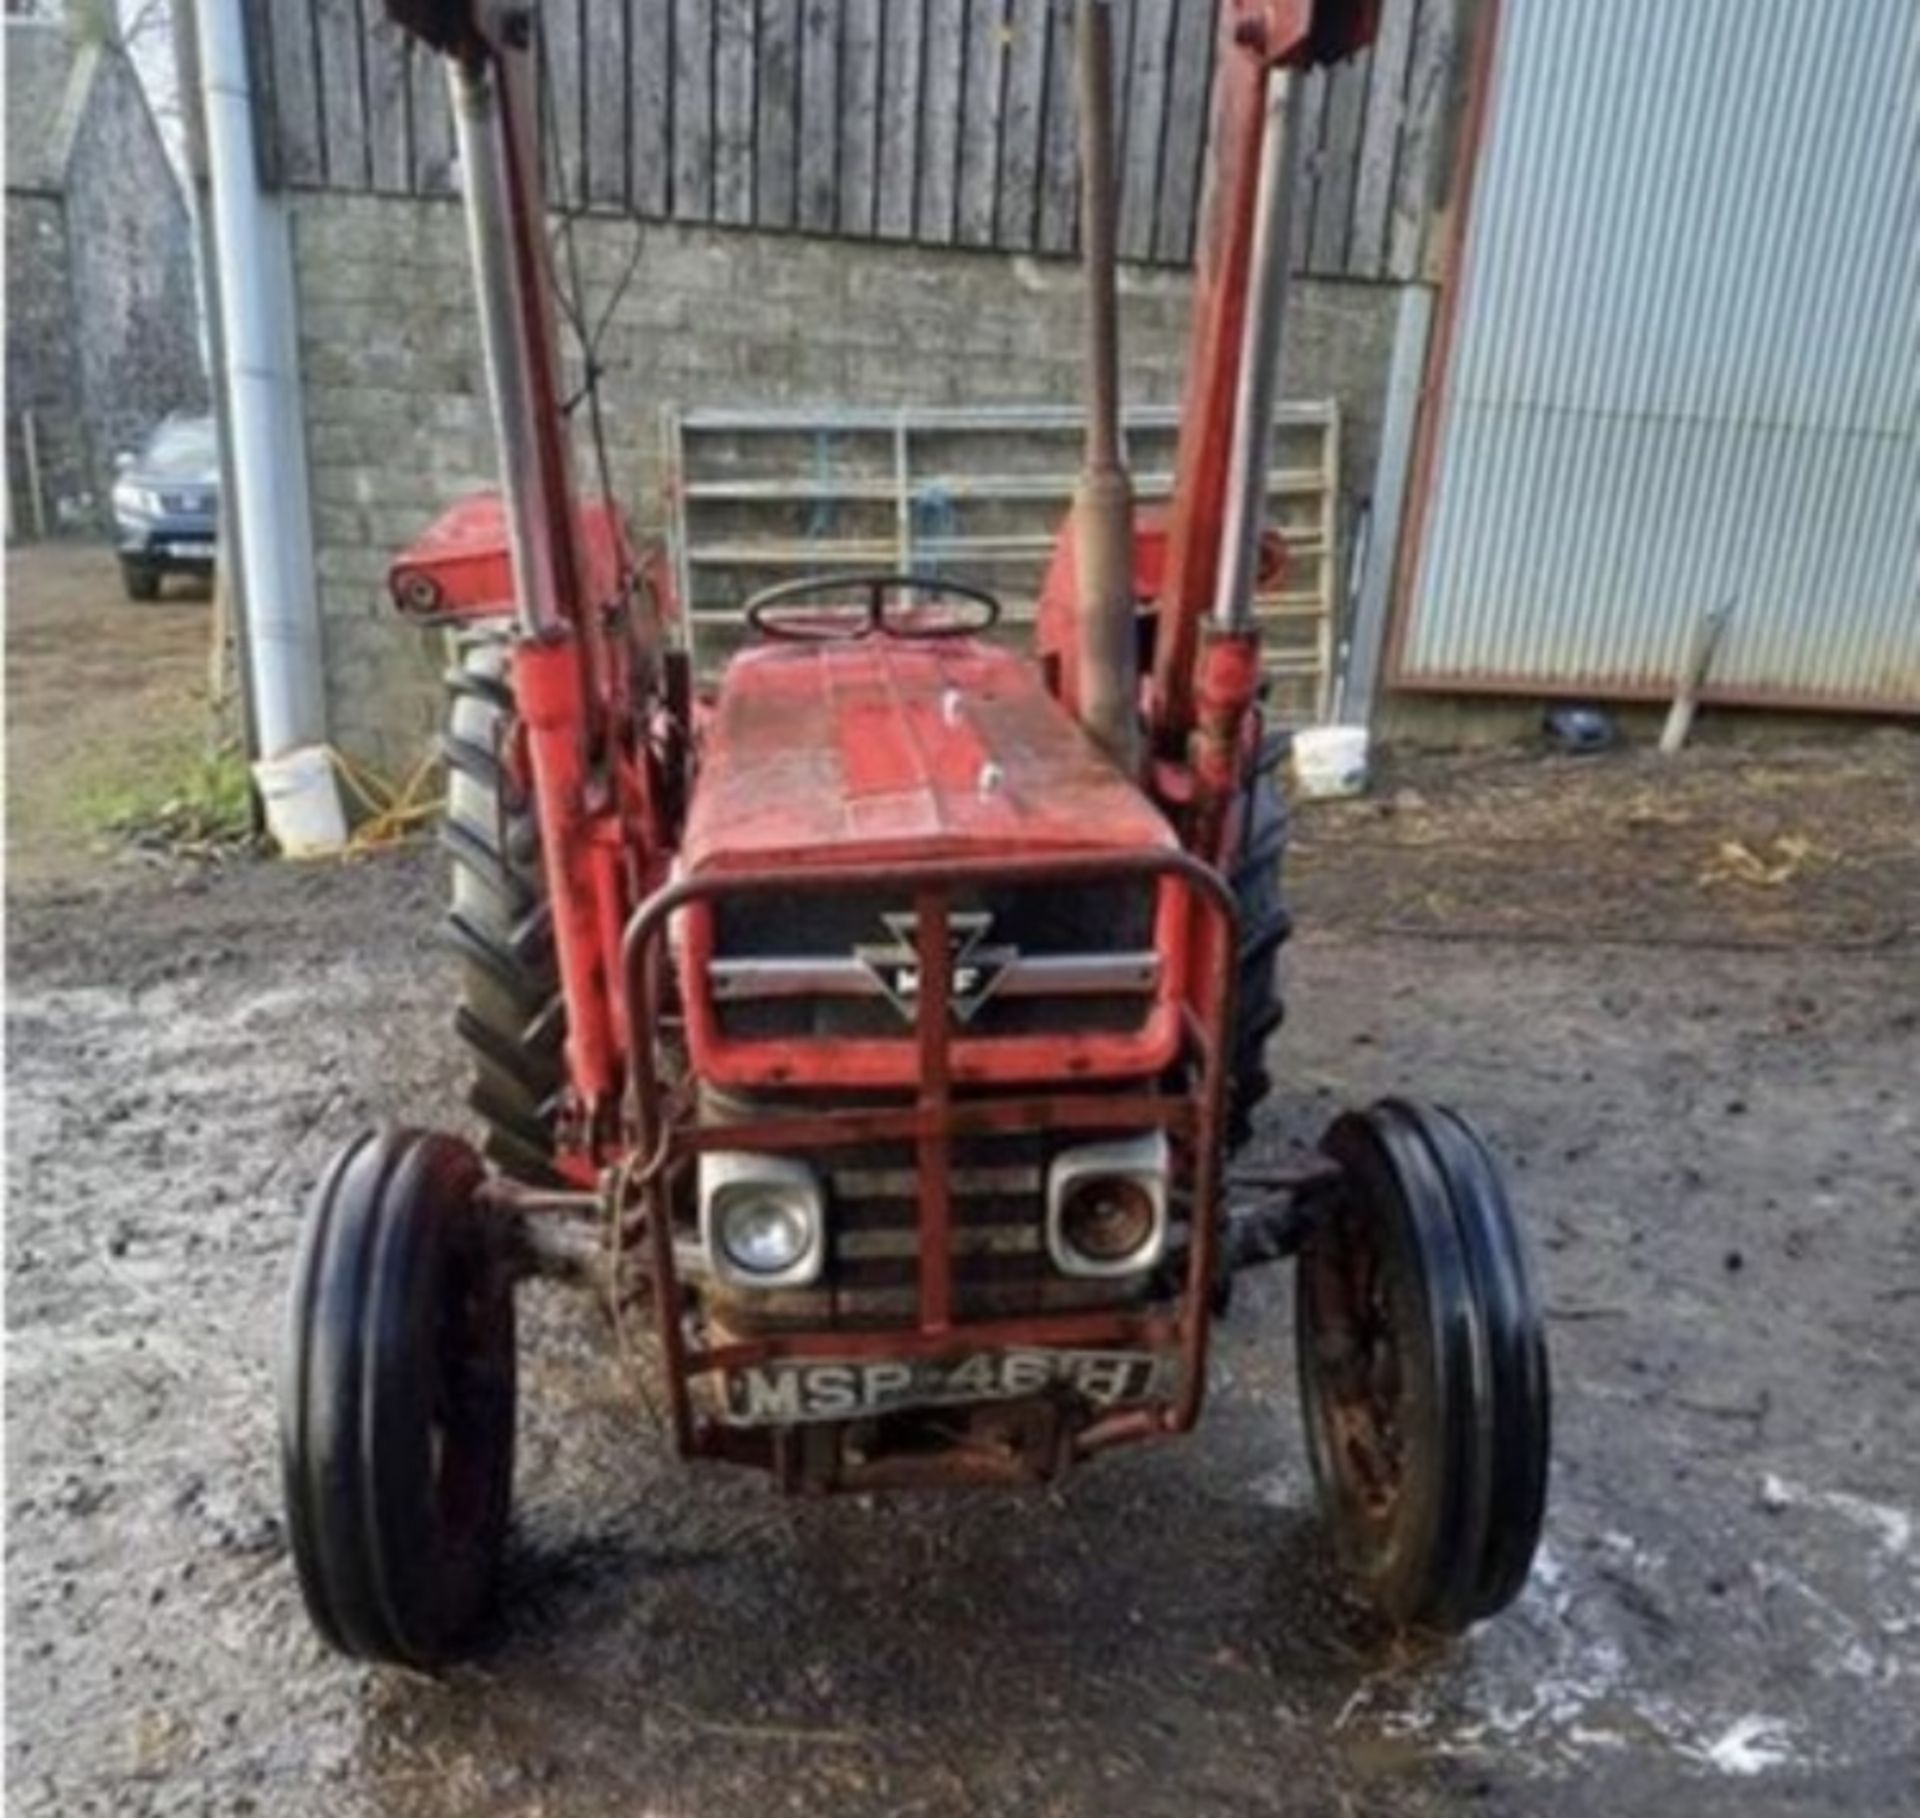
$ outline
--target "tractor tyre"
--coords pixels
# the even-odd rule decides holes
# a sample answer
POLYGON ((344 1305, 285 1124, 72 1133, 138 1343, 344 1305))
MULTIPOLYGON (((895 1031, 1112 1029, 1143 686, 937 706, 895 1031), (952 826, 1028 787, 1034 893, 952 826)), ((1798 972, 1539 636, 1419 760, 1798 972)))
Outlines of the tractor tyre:
POLYGON ((1295 1284, 1298 1378, 1313 1476, 1339 1559, 1368 1601, 1395 1624, 1455 1634, 1506 1606, 1525 1584, 1538 1544, 1546 1505, 1550 1447, 1549 1375, 1543 1323, 1518 1227, 1492 1155, 1466 1121, 1443 1109, 1392 1099, 1337 1119, 1321 1146, 1343 1169, 1339 1197, 1302 1247, 1295 1284))
POLYGON ((468 1652, 492 1597, 509 1515, 517 1396, 512 1275, 474 1200, 485 1170, 472 1148, 451 1136, 384 1130, 363 1135, 338 1152, 312 1196, 297 1255, 278 1381, 282 1472, 289 1540, 304 1600, 317 1631, 335 1649, 359 1658, 429 1669, 468 1652))
POLYGON ((122 557, 120 561, 120 570, 124 594, 131 601, 141 603, 153 602, 160 598, 162 587, 162 577, 159 569, 150 563, 139 559, 122 557))
POLYGON ((1292 931, 1292 918, 1282 895, 1282 869, 1291 823, 1280 775, 1288 748, 1287 735, 1278 732, 1264 739, 1246 785, 1241 847, 1230 878, 1239 916, 1239 950, 1228 1118, 1228 1150, 1235 1153, 1251 1139, 1255 1111, 1274 1084, 1265 1064, 1266 1045, 1285 1019, 1279 979, 1279 953, 1292 931))
POLYGON ((514 708, 503 642, 471 644, 448 679, 451 701, 443 749, 448 769, 447 806, 441 837, 453 861, 448 931, 461 960, 461 989, 454 1025, 472 1060, 468 1103, 485 1125, 482 1152, 508 1175, 537 1184, 553 1180, 557 1108, 565 1083, 565 1011, 541 857, 541 842, 535 802, 510 773, 504 746, 514 708))

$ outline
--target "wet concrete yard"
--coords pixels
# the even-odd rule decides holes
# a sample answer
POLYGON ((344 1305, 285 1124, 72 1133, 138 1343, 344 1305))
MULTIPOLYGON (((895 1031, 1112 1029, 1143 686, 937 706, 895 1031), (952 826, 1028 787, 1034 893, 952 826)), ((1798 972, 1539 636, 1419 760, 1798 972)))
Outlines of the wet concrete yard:
MULTIPOLYGON (((1308 819, 1298 871, 1305 915, 1270 1143, 1319 1129, 1333 1104, 1408 1085, 1470 1108, 1509 1157, 1546 1281, 1558 1389, 1555 1485, 1545 1551, 1520 1605, 1451 1648, 1416 1648, 1376 1633, 1339 1593, 1312 1518, 1293 1387, 1287 1278, 1255 1283, 1221 1334, 1210 1415, 1188 1443, 1102 1462, 1055 1492, 786 1503, 756 1479, 679 1466, 614 1369, 597 1314, 547 1290, 526 1302, 518 1514, 501 1628, 483 1660, 438 1682, 345 1664, 322 1651, 302 1619, 280 1528, 270 1369, 298 1199, 333 1143, 369 1116, 457 1121, 447 962, 432 940, 442 868, 430 850, 350 868, 107 869, 23 892, 12 903, 8 1049, 8 1796, 15 1813, 613 1814, 1128 1813, 1894 1814, 1920 1807, 1920 1095, 1915 1089, 1920 953, 1900 931, 1905 872, 1755 929, 1687 896, 1586 940, 1555 905, 1607 902, 1611 875, 1536 877, 1519 921, 1508 890, 1432 895, 1470 861, 1413 831, 1478 825, 1431 780, 1395 811, 1308 819), (1406 889, 1384 899, 1367 869, 1391 863, 1406 889)), ((1889 789, 1913 789, 1902 746, 1889 789)))

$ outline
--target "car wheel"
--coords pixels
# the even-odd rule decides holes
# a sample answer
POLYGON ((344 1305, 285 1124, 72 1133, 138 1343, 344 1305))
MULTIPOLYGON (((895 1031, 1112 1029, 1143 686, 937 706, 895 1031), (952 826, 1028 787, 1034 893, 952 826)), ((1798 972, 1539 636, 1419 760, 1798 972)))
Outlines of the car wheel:
POLYGON ((147 562, 123 558, 120 564, 124 590, 130 601, 150 602, 160 598, 162 577, 158 569, 147 562))

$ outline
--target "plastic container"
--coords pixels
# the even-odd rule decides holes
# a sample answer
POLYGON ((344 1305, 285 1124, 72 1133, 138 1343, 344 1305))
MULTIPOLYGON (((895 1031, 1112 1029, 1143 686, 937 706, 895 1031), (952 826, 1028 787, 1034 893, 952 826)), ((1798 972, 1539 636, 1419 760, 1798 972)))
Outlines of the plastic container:
POLYGON ((348 831, 331 756, 325 746, 298 747, 275 758, 259 760, 252 768, 262 798, 269 831, 285 857, 299 859, 336 855, 346 844, 348 831))
POLYGON ((1351 797, 1364 791, 1368 778, 1369 730, 1363 725, 1328 725, 1303 729, 1293 734, 1291 756, 1292 776, 1297 794, 1310 798, 1351 797))

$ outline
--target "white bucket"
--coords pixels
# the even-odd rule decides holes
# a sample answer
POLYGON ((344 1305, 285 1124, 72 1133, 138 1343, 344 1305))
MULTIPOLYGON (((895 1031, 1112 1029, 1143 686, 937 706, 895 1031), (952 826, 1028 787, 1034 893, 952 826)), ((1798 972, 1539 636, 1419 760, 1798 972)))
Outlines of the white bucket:
POLYGON ((1358 795, 1367 785, 1369 733, 1364 725, 1329 725, 1306 728, 1293 734, 1291 750, 1292 775, 1298 794, 1311 799, 1358 795))
POLYGON ((263 802, 269 831, 285 857, 297 859, 336 855, 346 844, 348 832, 331 757, 325 746, 298 747, 275 758, 259 760, 252 768, 263 802))

